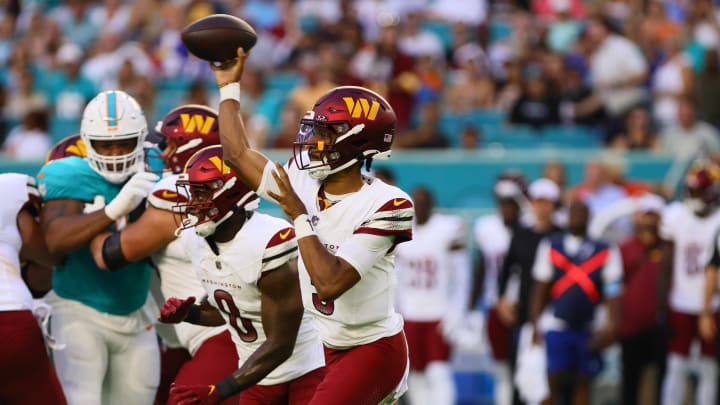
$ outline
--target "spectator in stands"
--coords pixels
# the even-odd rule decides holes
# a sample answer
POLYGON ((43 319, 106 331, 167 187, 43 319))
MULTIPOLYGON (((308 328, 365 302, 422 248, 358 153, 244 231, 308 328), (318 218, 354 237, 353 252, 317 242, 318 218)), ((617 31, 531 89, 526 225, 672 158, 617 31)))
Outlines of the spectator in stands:
POLYGON ((661 0, 650 0, 647 4, 647 13, 641 24, 641 38, 652 41, 655 43, 665 43, 665 41, 673 38, 681 34, 682 27, 674 21, 668 18, 665 8, 665 1, 661 0))
POLYGON ((628 113, 623 130, 611 138, 610 144, 613 149, 624 150, 635 150, 639 151, 648 150, 656 150, 662 147, 660 142, 654 131, 655 130, 649 113, 647 109, 638 105, 628 113))
POLYGON ((398 148, 443 148, 448 146, 448 141, 446 134, 442 134, 439 124, 441 110, 440 103, 436 101, 428 101, 420 106, 420 113, 418 114, 420 121, 417 128, 398 133, 394 142, 394 146, 398 148))
POLYGON ((581 25, 579 21, 575 20, 571 14, 572 3, 571 0, 551 0, 550 5, 555 13, 553 20, 550 24, 546 39, 547 45, 552 51, 560 53, 566 53, 572 49, 581 31, 581 25))
POLYGON ((48 118, 47 113, 43 110, 35 110, 26 114, 22 121, 21 125, 17 126, 10 131, 3 145, 3 150, 9 157, 24 160, 32 160, 41 161, 49 150, 51 145, 51 141, 48 132, 48 118))
POLYGON ((666 344, 662 330, 658 322, 657 289, 652 287, 657 285, 660 267, 661 249, 661 240, 659 236, 659 225, 664 203, 661 197, 654 195, 648 195, 641 198, 638 203, 638 209, 634 219, 635 230, 634 236, 620 245, 623 265, 623 304, 621 310, 619 335, 622 348, 622 364, 623 404, 643 403, 638 396, 640 392, 652 393, 649 403, 658 403, 659 397, 660 383, 664 370, 666 344), (655 377, 648 388, 642 382, 648 380, 641 378, 648 367, 655 367, 655 377))
POLYGON ((80 73, 80 66, 83 56, 82 49, 77 45, 73 43, 65 43, 58 50, 56 54, 56 59, 59 69, 51 75, 50 82, 48 86, 48 92, 54 108, 54 113, 56 117, 70 120, 78 120, 82 117, 82 112, 85 106, 97 93, 95 86, 87 77, 80 73))
POLYGON ((562 75, 563 80, 560 84, 560 115, 563 123, 570 124, 588 125, 591 126, 600 124, 606 119, 606 115, 603 104, 597 97, 593 96, 593 90, 585 84, 579 68, 566 63, 562 75))
POLYGON ((585 202, 593 215, 599 213, 613 204, 625 198, 627 195, 626 191, 620 186, 613 183, 613 170, 612 163, 607 159, 611 159, 608 154, 601 159, 594 159, 588 162, 585 167, 585 178, 574 190, 573 195, 573 199, 585 202))
MULTIPOLYGON (((496 305, 497 315, 504 325, 511 329, 510 344, 510 367, 514 370, 517 354, 517 339, 520 328, 528 319, 530 298, 532 286, 532 270, 538 244, 545 237, 561 230, 553 224, 553 214, 560 197, 560 191, 556 184, 550 180, 544 178, 534 181, 530 186, 528 192, 534 216, 533 224, 529 226, 522 226, 514 231, 499 274, 498 293, 498 300, 496 305)), ((519 398, 516 392, 514 403, 519 403, 519 398)))
POLYGON ((78 44, 85 49, 89 48, 95 41, 101 28, 105 28, 97 25, 90 16, 88 1, 86 0, 67 0, 64 5, 56 9, 54 17, 59 24, 63 35, 69 41, 78 44))
MULTIPOLYGON (((185 98, 182 104, 196 104, 208 106, 217 104, 211 102, 208 93, 206 85, 203 81, 195 80, 191 84, 186 93, 185 98)), ((241 104, 245 109, 246 102, 242 102, 241 104)), ((245 91, 241 96, 242 98, 243 96, 247 97, 245 91)), ((248 101, 247 104, 252 105, 248 101)))
POLYGON ((619 297, 622 291, 622 260, 617 247, 589 239, 586 233, 591 210, 584 203, 577 201, 570 204, 569 213, 568 232, 548 237, 539 244, 532 272, 536 284, 533 289, 530 317, 534 332, 534 341, 544 340, 546 344, 550 396, 549 403, 572 403, 576 405, 590 405, 590 383, 602 368, 600 351, 610 345, 616 337, 619 313, 619 297), (606 323, 596 331, 592 330, 595 312, 602 303, 606 306, 608 316, 606 323))
POLYGON ((496 101, 497 99, 497 108, 507 111, 513 107, 523 92, 524 85, 523 76, 523 72, 521 64, 518 60, 510 59, 504 63, 505 78, 499 83, 496 101))
POLYGON ((602 102, 607 112, 614 118, 622 117, 629 109, 645 99, 646 95, 642 86, 644 82, 648 71, 647 64, 637 45, 626 38, 613 32, 609 20, 593 17, 588 20, 587 32, 592 50, 590 61, 590 67, 593 85, 597 95, 602 102))
POLYGON ((476 149, 480 147, 482 141, 482 137, 480 131, 476 126, 470 125, 464 126, 460 136, 461 149, 470 150, 476 149))
POLYGON ((8 96, 6 107, 4 111, 7 119, 19 121, 29 113, 36 110, 45 110, 48 106, 48 100, 46 95, 35 88, 35 78, 33 74, 29 69, 19 72, 19 81, 17 87, 11 90, 8 96))
POLYGON ((666 40, 664 46, 666 57, 664 63, 660 65, 654 74, 652 81, 653 109, 655 119, 664 127, 676 125, 678 116, 678 99, 692 95, 693 85, 693 77, 689 60, 682 50, 684 42, 682 37, 674 37, 666 40))
POLYGON ((382 26, 378 41, 363 48, 356 54, 350 64, 350 69, 353 74, 365 83, 365 86, 385 96, 388 101, 393 107, 398 120, 398 129, 403 130, 409 127, 410 117, 414 104, 414 95, 418 88, 419 81, 414 71, 415 64, 414 59, 398 49, 398 28, 395 21, 391 20, 382 26))
POLYGON ((298 67, 304 78, 304 84, 296 88, 290 93, 288 101, 288 107, 294 110, 301 115, 312 108, 315 102, 324 94, 337 85, 334 80, 331 67, 320 63, 319 55, 312 53, 305 53, 299 57, 298 67))
POLYGON ((536 129, 540 129, 545 125, 560 124, 559 103, 558 99, 554 97, 540 73, 539 69, 535 66, 530 66, 526 68, 526 82, 522 93, 511 109, 509 117, 510 124, 522 124, 529 125, 536 129))
POLYGON ((126 31, 131 12, 131 6, 122 0, 103 0, 102 5, 94 8, 90 11, 89 18, 96 27, 100 27, 118 34, 124 34, 126 31))
POLYGON ((429 55, 438 60, 444 58, 444 48, 442 43, 435 33, 422 28, 423 14, 420 10, 413 10, 404 16, 401 25, 401 31, 398 40, 398 48, 405 54, 416 58, 429 55))
POLYGON ((454 54, 454 60, 459 68, 452 72, 451 80, 444 93, 444 100, 443 104, 446 109, 454 113, 463 113, 481 109, 489 109, 495 106, 495 86, 485 63, 485 55, 480 46, 473 43, 468 43, 457 49, 454 54))
POLYGON ((697 156, 716 157, 720 152, 720 135, 716 129, 711 125, 698 119, 696 113, 694 102, 688 98, 683 98, 678 101, 678 120, 677 125, 664 130, 661 135, 661 139, 664 150, 671 152, 680 156, 692 157, 697 156))
POLYGON ((560 10, 567 13, 572 17, 576 19, 583 19, 586 13, 584 4, 582 0, 531 0, 532 10, 533 14, 537 15, 545 21, 551 21, 556 17, 556 13, 560 10))
POLYGON ((716 128, 720 126, 720 103, 717 102, 717 95, 720 94, 720 56, 717 49, 709 49, 705 51, 704 64, 701 71, 697 73, 696 81, 698 84, 695 88, 695 93, 698 104, 698 111, 703 120, 715 126, 716 128))

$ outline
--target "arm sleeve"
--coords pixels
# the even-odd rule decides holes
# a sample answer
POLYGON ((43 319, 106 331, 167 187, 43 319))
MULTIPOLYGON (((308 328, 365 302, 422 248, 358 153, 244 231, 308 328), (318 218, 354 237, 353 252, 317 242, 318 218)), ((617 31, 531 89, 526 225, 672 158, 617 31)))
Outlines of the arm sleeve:
POLYGON ((297 242, 296 241, 293 227, 287 227, 274 234, 268 243, 264 251, 262 261, 261 272, 272 270, 284 264, 298 256, 297 242))
POLYGON ((542 240, 538 247, 532 270, 533 278, 538 281, 546 282, 551 280, 553 274, 553 270, 549 260, 550 254, 550 243, 546 240, 542 240))
POLYGON ((622 283, 623 267, 621 255, 616 245, 609 248, 609 254, 608 259, 603 269, 603 276, 604 294, 606 298, 612 298, 622 294, 622 283))
POLYGON ((384 236, 369 234, 364 234, 356 234, 342 244, 336 255, 345 260, 363 277, 377 262, 391 250, 395 243, 393 236, 384 236))

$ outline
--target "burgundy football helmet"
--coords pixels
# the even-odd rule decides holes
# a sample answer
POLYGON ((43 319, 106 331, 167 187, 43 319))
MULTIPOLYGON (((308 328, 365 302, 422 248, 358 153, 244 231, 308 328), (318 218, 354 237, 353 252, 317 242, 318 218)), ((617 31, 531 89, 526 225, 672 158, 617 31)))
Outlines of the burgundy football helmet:
POLYGON ((391 106, 382 96, 365 88, 353 86, 336 87, 324 95, 317 101, 312 110, 308 111, 301 121, 293 152, 297 167, 302 170, 308 170, 312 178, 321 179, 370 158, 377 159, 388 159, 391 153, 391 149, 396 127, 396 116, 391 106))
POLYGON ((52 161, 61 159, 66 157, 75 156, 85 158, 86 156, 86 148, 84 142, 81 138, 80 134, 74 134, 63 139, 56 143, 47 154, 44 163, 46 164, 52 161))
POLYGON ((693 163, 687 174, 685 179, 686 197, 686 204, 698 215, 703 216, 709 214, 717 205, 720 200, 720 166, 716 163, 709 160, 700 160, 693 163))
POLYGON ((183 169, 190 158, 197 151, 208 146, 220 144, 218 113, 213 109, 202 105, 188 104, 176 108, 169 112, 162 120, 158 122, 153 133, 148 136, 148 141, 156 143, 162 151, 161 157, 163 158, 166 167, 176 174, 182 173, 183 169))
POLYGON ((259 202, 257 194, 241 181, 230 168, 224 163, 221 145, 215 145, 201 149, 192 156, 176 184, 179 194, 189 196, 189 201, 175 206, 174 212, 181 216, 179 230, 187 229, 193 227, 198 235, 205 237, 213 234, 217 226, 229 218, 233 213, 244 210, 253 210, 258 207, 259 202))

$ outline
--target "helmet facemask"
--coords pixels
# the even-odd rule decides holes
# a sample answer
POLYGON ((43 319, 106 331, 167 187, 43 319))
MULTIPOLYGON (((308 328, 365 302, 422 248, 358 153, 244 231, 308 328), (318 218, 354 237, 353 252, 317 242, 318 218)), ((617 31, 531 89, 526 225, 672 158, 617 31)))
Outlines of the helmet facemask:
POLYGON ((139 139, 144 138, 144 134, 131 134, 123 136, 116 136, 110 139, 104 136, 97 137, 92 134, 83 133, 83 138, 90 141, 85 142, 87 157, 86 157, 90 167, 111 183, 121 183, 127 180, 131 175, 144 170, 144 152, 142 143, 139 139), (98 151, 100 143, 105 143, 134 140, 135 144, 129 153, 117 155, 108 155, 102 154, 98 151))
MULTIPOLYGON (((355 134, 361 132, 364 128, 363 123, 351 128, 347 122, 324 123, 305 117, 301 122, 293 148, 293 153, 297 167, 301 170, 307 170, 312 178, 319 180, 323 180, 328 176, 350 167, 364 158, 362 154, 351 158, 346 162, 342 162, 343 156, 335 147, 338 143, 355 134)), ((311 115, 310 110, 306 116, 311 115)))

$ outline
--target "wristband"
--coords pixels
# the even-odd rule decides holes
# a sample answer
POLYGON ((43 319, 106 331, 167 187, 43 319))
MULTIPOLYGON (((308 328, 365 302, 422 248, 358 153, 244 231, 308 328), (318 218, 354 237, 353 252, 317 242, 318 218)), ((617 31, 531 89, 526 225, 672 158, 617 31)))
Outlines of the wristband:
POLYGON ((108 270, 112 272, 117 271, 126 266, 129 262, 125 257, 122 251, 121 242, 120 240, 121 236, 120 232, 115 232, 105 239, 102 246, 102 257, 108 270))
POLYGON ((232 100, 240 102, 240 84, 237 82, 233 82, 225 84, 219 88, 220 94, 220 102, 227 100, 232 100))
POLYGON ((301 214, 295 218, 293 222, 295 230, 295 235, 298 240, 305 237, 310 236, 314 236, 316 234, 311 224, 307 214, 301 214))
POLYGON ((241 391, 241 387, 234 378, 232 374, 215 385, 219 396, 221 400, 228 398, 241 391))

